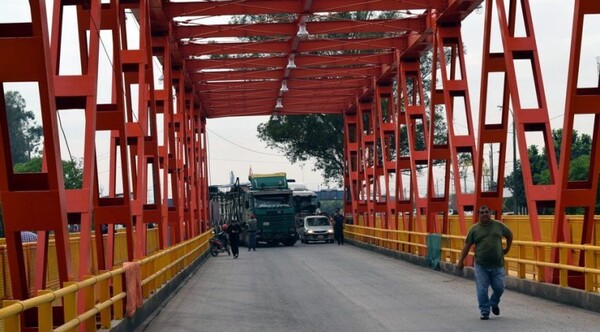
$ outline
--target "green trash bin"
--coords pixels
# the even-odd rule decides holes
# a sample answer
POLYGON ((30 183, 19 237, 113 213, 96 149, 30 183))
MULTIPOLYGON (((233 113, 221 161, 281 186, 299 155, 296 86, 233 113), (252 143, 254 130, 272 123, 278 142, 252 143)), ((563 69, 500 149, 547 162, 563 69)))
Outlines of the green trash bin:
POLYGON ((428 234, 426 239, 427 251, 427 259, 429 266, 436 270, 440 270, 441 246, 441 242, 442 238, 441 234, 428 234))

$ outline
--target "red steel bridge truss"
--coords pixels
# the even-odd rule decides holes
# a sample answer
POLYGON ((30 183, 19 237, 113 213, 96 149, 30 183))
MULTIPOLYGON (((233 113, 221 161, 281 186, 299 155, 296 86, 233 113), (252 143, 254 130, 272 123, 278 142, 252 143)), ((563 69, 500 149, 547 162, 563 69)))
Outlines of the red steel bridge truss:
POLYGON ((5 101, 0 102, 0 191, 14 299, 29 298, 20 231, 38 231, 35 289, 45 289, 49 235, 54 234, 60 283, 90 274, 93 260, 101 271, 114 267, 114 232, 109 232, 106 248, 100 236, 92 243, 92 229, 99 235, 104 227, 125 226, 129 261, 147 254, 146 233, 149 224, 158 225, 160 248, 185 240, 209 229, 206 124, 208 118, 257 115, 341 114, 344 118, 344 181, 347 211, 364 220, 367 226, 375 226, 375 215, 381 216, 381 228, 447 233, 450 183, 455 189, 461 233, 467 233, 465 214, 485 203, 499 216, 503 205, 504 167, 498 167, 495 188, 483 185, 484 152, 492 145, 499 153, 499 165, 505 164, 510 109, 514 114, 519 155, 527 156, 526 133, 534 132, 543 138, 549 158, 551 185, 534 185, 528 158, 521 159, 533 240, 541 240, 538 213, 540 207, 556 207, 552 240, 591 244, 600 159, 598 152, 600 88, 577 88, 583 22, 587 15, 600 14, 600 1, 575 0, 575 6, 562 153, 569 156, 575 115, 594 114, 593 146, 588 181, 568 182, 569 158, 556 162, 535 35, 528 0, 233 0, 229 1, 93 0, 54 1, 53 8, 46 8, 46 0, 29 0, 31 21, 0 23, 0 98, 4 98, 6 83, 33 82, 38 87, 43 127, 43 171, 39 173, 14 173, 5 101), (63 189, 59 119, 78 112, 84 114, 83 184, 81 189, 63 189), (485 17, 480 102, 476 110, 471 107, 465 56, 460 22, 477 8, 485 17), (536 108, 525 108, 521 102, 514 61, 525 61, 532 70, 537 102, 536 108), (565 208, 582 206, 585 210, 582 239, 570 239, 565 220, 565 208), (81 225, 79 269, 73 271, 67 229, 69 224, 81 225), (98 172, 98 134, 109 136, 109 173, 98 172), (488 90, 503 90, 502 108, 488 108, 488 90), (229 23, 230 16, 271 15, 258 23, 229 23), (349 13, 363 11, 394 13, 390 18, 350 17, 349 13), (66 56, 75 54, 80 63, 79 74, 64 70, 66 56), (491 52, 492 28, 498 29, 502 52, 491 52), (426 78, 419 64, 429 54, 433 68, 426 78), (461 112, 467 126, 465 132, 455 132, 457 113, 461 112), (503 86, 488 85, 491 74, 503 75, 503 86), (460 180, 467 172, 476 184, 470 191, 460 180), (78 44, 66 46, 65 34, 78 34, 78 44), (440 116, 448 127, 445 133, 432 124, 440 116), (496 112, 501 122, 486 123, 486 114, 496 112), (524 26, 525 35, 514 34, 517 20, 524 26), (480 115, 476 140, 473 114, 480 115), (434 170, 441 172, 442 183, 434 183, 434 170), (101 69, 102 58, 108 58, 111 66, 101 69), (101 183, 108 183, 107 193, 102 193, 101 183), (108 91, 109 98, 100 98, 100 91, 108 91), (75 23, 65 14, 74 11, 75 23), (400 146, 408 146, 408 153, 401 153, 400 146), (207 17, 222 17, 205 23, 207 17))

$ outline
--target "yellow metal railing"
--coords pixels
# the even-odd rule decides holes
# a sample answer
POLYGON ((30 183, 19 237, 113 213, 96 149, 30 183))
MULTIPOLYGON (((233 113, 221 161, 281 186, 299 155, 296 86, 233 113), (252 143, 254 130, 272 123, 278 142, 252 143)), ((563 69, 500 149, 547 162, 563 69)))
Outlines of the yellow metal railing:
MULTIPOLYGON (((12 293, 8 262, 8 255, 5 243, 4 238, 0 238, 0 300, 12 299, 12 293)), ((57 268, 55 243, 52 235, 49 240, 48 253, 48 271, 46 277, 47 288, 55 290, 60 288, 57 268)), ((36 243, 24 243, 23 248, 25 260, 25 266, 30 287, 29 292, 29 296, 34 296, 33 282, 35 273, 36 243)), ((120 230, 115 234, 114 243, 115 248, 114 257, 114 263, 117 267, 127 260, 128 255, 126 241, 126 235, 124 230, 120 230)), ((74 279, 80 279, 78 273, 80 257, 79 242, 79 233, 70 233, 70 245, 72 268, 74 279)), ((150 255, 154 253, 158 250, 158 233, 156 228, 147 230, 147 254, 150 255)), ((99 273, 96 260, 92 260, 91 272, 94 276, 99 273)), ((92 235, 91 257, 96 257, 95 235, 92 235)), ((105 242, 107 246, 107 235, 103 235, 105 242)))
POLYGON ((395 250, 418 255, 423 255, 426 251, 426 239, 427 233, 393 230, 379 229, 356 225, 348 225, 345 230, 345 234, 358 241, 373 244, 395 250))
MULTIPOLYGON (((43 290, 38 292, 38 296, 23 301, 13 300, 3 300, 3 307, 0 311, 0 320, 5 331, 20 331, 21 314, 30 309, 37 308, 38 324, 38 331, 76 331, 78 326, 85 324, 85 331, 96 331, 96 318, 99 314, 101 328, 110 328, 113 319, 122 319, 124 310, 123 303, 126 294, 122 286, 125 270, 122 266, 109 271, 101 271, 99 275, 85 277, 83 281, 65 283, 64 287, 57 290, 43 290), (62 304, 64 324, 57 326, 53 326, 53 304, 62 304), (84 310, 78 314, 77 309, 77 302, 82 298, 84 310)), ((141 272, 142 295, 145 299, 201 256, 208 248, 208 241, 212 232, 207 232, 194 238, 164 250, 158 252, 139 261, 141 272)))
MULTIPOLYGON (((600 292, 600 246, 560 243, 514 240, 511 250, 505 259, 507 273, 523 279, 530 279, 542 282, 546 280, 546 269, 551 268, 558 269, 559 280, 558 284, 562 286, 568 286, 569 271, 578 272, 583 275, 584 289, 589 292, 600 292), (553 249, 557 249, 559 253, 559 263, 550 262, 550 254, 553 249), (571 262, 578 262, 582 254, 584 258, 584 268, 571 262)), ((398 251, 425 257, 427 248, 426 241, 427 233, 423 233, 400 230, 387 230, 356 225, 346 225, 345 234, 351 239, 398 251)), ((465 236, 442 234, 442 260, 451 263, 456 263, 458 259, 465 240, 465 236)))
POLYGON ((142 294, 144 298, 148 298, 155 290, 159 288, 184 268, 188 266, 209 249, 208 241, 212 235, 212 230, 193 239, 161 251, 153 255, 140 260, 141 268, 141 274, 142 294))

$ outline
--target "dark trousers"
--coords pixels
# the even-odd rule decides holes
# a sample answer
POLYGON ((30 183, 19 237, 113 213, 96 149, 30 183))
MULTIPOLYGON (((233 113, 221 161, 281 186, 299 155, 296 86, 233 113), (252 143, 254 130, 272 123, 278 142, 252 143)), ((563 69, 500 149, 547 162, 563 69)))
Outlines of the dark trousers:
POLYGON ((232 254, 234 255, 238 255, 239 253, 239 235, 235 234, 237 235, 230 236, 230 245, 232 250, 232 254))
POLYGON ((334 228, 334 236, 338 244, 344 244, 344 236, 343 229, 334 228))
POLYGON ((256 231, 249 231, 248 234, 248 250, 252 249, 255 250, 256 248, 256 231))

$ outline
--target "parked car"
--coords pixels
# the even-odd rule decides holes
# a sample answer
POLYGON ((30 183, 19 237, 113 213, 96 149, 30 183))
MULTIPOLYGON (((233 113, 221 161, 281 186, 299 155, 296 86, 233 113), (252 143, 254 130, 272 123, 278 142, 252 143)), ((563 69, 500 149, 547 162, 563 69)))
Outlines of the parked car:
POLYGON ((334 241, 334 234, 333 227, 329 220, 326 216, 307 216, 303 218, 303 224, 299 227, 298 232, 300 239, 302 243, 307 243, 310 241, 323 241, 333 243, 334 241))

